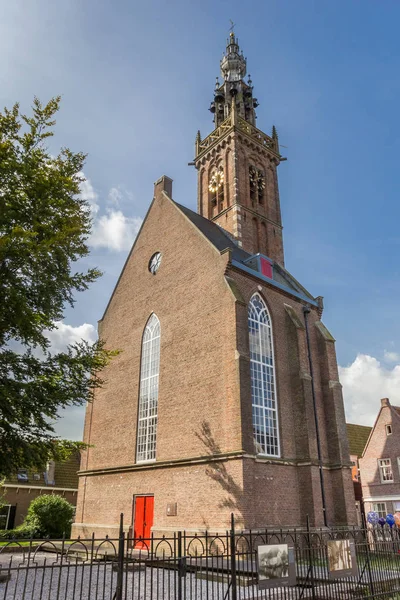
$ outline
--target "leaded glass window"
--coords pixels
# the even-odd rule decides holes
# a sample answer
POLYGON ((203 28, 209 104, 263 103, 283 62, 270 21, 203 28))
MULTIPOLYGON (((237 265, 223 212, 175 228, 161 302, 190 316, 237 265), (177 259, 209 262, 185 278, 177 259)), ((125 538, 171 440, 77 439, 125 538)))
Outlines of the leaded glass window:
POLYGON ((276 387, 271 320, 266 305, 259 294, 254 294, 249 302, 248 315, 251 381, 252 405, 253 431, 256 452, 263 455, 280 456, 277 408, 276 387))
POLYGON ((160 358, 160 323, 156 315, 152 314, 148 321, 143 335, 141 367, 139 401, 138 431, 137 440, 137 462, 141 462, 155 460, 156 456, 156 445, 157 423, 159 372, 160 358))

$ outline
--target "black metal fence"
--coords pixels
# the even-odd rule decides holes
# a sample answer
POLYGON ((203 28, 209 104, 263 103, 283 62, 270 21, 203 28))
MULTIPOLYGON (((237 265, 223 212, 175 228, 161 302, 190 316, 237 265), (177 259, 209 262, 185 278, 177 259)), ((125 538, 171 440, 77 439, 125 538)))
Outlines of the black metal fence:
POLYGON ((123 533, 122 514, 119 539, 61 540, 23 541, 9 540, 0 545, 0 600, 180 600, 200 600, 285 599, 289 600, 314 599, 371 599, 400 600, 400 536, 397 528, 350 528, 235 531, 234 526, 224 534, 189 535, 180 531, 168 537, 152 537, 148 539, 129 539, 123 533), (261 546, 286 545, 293 549, 295 580, 288 586, 283 569, 276 568, 276 559, 269 571, 258 573, 258 560, 266 549, 261 546), (328 541, 349 540, 343 545, 352 546, 354 567, 352 575, 343 576, 344 571, 334 572, 336 566, 343 568, 339 563, 344 557, 328 555, 328 541), (272 587, 261 589, 264 580, 272 587))

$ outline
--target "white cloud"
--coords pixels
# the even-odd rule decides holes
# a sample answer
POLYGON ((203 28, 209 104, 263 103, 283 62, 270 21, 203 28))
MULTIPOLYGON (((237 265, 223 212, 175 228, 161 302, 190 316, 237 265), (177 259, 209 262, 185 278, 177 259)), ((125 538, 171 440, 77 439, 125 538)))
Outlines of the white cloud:
POLYGON ((97 333, 95 327, 91 324, 85 323, 79 326, 73 327, 75 326, 68 325, 61 321, 55 323, 56 327, 57 328, 46 332, 46 337, 51 341, 51 351, 54 353, 66 351, 65 350, 67 346, 76 342, 79 342, 83 339, 91 343, 93 343, 97 338, 97 333))
POLYGON ((94 222, 92 233, 89 239, 89 244, 94 247, 105 247, 112 250, 119 251, 129 250, 139 230, 142 223, 142 219, 138 217, 126 217, 121 210, 107 209, 107 213, 94 222))
MULTIPOLYGON (((100 207, 98 201, 98 196, 89 178, 87 178, 80 184, 81 192, 81 196, 89 203, 93 220, 92 225, 92 232, 88 240, 89 245, 95 248, 106 248, 113 251, 125 251, 130 249, 142 223, 141 217, 129 217, 124 214, 119 205, 126 199, 132 200, 132 194, 127 190, 121 186, 112 187, 108 193, 107 204, 104 214, 100 215, 100 207)), ((79 174, 85 177, 84 173, 79 174)))
POLYGON ((91 183, 90 179, 87 178, 83 172, 78 173, 81 177, 85 177, 85 180, 80 183, 80 189, 81 197, 89 203, 92 215, 95 216, 99 210, 99 206, 97 202, 98 196, 91 183))
POLYGON ((374 357, 364 354, 358 354, 353 363, 346 367, 339 367, 340 380, 343 386, 343 392, 347 422, 368 425, 373 424, 380 407, 380 398, 388 397, 393 405, 400 405, 400 363, 391 368, 386 368, 374 357))
POLYGON ((109 201, 112 205, 119 206, 120 203, 123 197, 122 191, 121 191, 120 187, 112 187, 109 192, 108 197, 109 201))
MULTIPOLYGON (((86 323, 76 327, 66 324, 62 320, 55 323, 57 328, 46 332, 46 337, 51 341, 51 351, 54 353, 65 351, 67 346, 76 342, 80 342, 83 339, 91 343, 97 339, 97 334, 96 329, 92 324, 86 323)), ((58 418, 54 423, 54 428, 57 435, 63 438, 74 440, 82 440, 85 411, 85 406, 70 406, 64 409, 59 409, 58 418)))
POLYGON ((396 363, 400 362, 400 354, 396 352, 384 350, 384 359, 388 362, 396 363))

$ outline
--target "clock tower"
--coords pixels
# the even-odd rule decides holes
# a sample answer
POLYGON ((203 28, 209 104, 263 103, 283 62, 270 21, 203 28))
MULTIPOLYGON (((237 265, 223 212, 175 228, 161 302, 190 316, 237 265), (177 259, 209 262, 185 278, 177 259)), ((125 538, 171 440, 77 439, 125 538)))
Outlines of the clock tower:
POLYGON ((246 82, 246 60, 239 48, 238 40, 231 31, 227 44, 226 51, 220 63, 222 83, 217 78, 210 110, 214 116, 214 130, 204 139, 197 132, 194 163, 198 172, 198 213, 215 222, 230 234, 244 250, 251 254, 262 253, 284 267, 284 258, 281 215, 277 175, 277 167, 284 159, 280 153, 277 133, 274 126, 270 136, 256 127, 256 109, 258 102, 253 93, 253 87, 250 74, 246 82))

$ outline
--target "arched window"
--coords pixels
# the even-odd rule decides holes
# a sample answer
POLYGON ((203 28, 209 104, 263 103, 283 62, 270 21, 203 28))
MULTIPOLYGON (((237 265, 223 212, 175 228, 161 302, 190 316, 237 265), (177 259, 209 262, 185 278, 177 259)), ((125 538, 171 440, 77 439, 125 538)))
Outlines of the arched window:
POLYGON ((248 315, 250 357, 253 427, 253 431, 256 453, 275 457, 280 455, 278 426, 277 405, 272 330, 270 317, 266 305, 259 294, 254 294, 249 302, 248 315))
POLYGON ((146 325, 143 337, 142 346, 141 369, 140 381, 138 427, 137 440, 137 454, 136 458, 137 462, 141 462, 155 460, 156 456, 156 445, 157 421, 159 369, 160 361, 160 322, 156 315, 152 314, 146 325))

